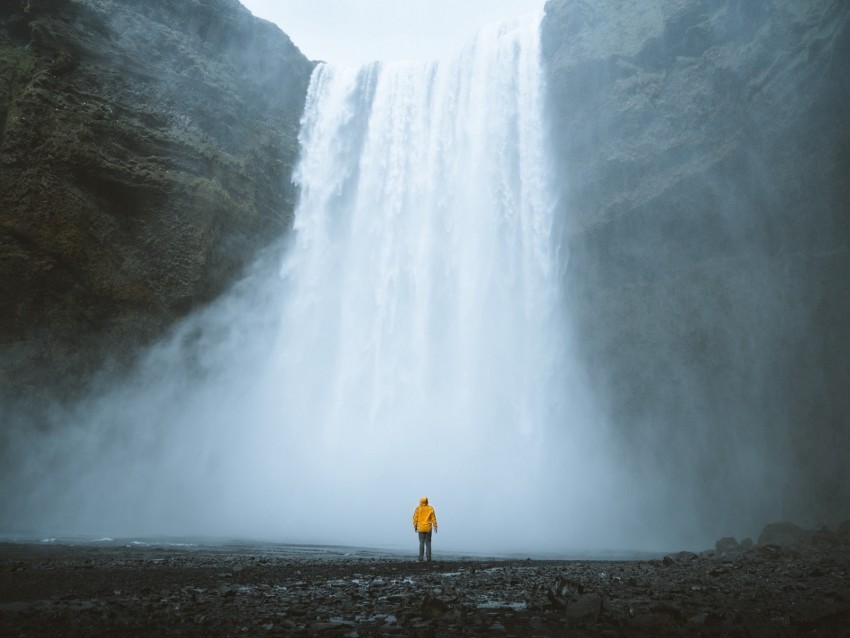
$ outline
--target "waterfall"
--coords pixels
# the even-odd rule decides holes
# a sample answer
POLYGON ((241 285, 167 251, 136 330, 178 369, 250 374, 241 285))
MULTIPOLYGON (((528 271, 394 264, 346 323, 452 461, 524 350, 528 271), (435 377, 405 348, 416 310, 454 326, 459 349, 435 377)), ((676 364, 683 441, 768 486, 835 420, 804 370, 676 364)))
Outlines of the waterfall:
POLYGON ((34 529, 102 534, 184 534, 227 535, 314 543, 398 547, 414 542, 410 518, 419 498, 427 495, 436 509, 441 532, 435 547, 485 551, 532 551, 617 543, 629 534, 611 523, 613 474, 576 365, 565 306, 554 188, 544 132, 544 81, 539 54, 539 15, 490 26, 456 56, 431 63, 375 63, 359 69, 318 65, 311 80, 301 131, 302 155, 295 176, 301 195, 281 268, 257 271, 214 305, 183 323, 173 337, 153 349, 129 383, 102 393, 62 418, 61 434, 22 454, 17 483, 29 489, 12 491, 6 507, 21 524, 34 529))
POLYGON ((320 65, 313 74, 301 130, 302 156, 295 178, 302 194, 296 213, 294 246, 281 269, 288 288, 268 379, 281 386, 282 423, 298 424, 307 450, 299 470, 314 492, 368 504, 370 521, 427 493, 441 514, 478 531, 490 512, 501 512, 514 519, 497 522, 503 534, 538 518, 544 505, 539 497, 546 487, 545 446, 553 429, 566 427, 569 393, 554 211, 555 198, 543 131, 543 76, 539 56, 538 15, 490 26, 456 57, 431 63, 377 63, 358 69, 320 65), (469 510, 480 511, 484 521, 462 520, 469 510))

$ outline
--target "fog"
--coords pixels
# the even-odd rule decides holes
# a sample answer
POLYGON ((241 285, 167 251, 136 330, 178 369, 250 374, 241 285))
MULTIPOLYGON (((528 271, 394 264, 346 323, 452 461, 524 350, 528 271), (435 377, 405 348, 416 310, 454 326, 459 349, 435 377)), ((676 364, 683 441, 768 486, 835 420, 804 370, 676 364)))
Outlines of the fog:
POLYGON ((147 355, 131 378, 115 387, 107 380, 70 413, 56 414, 46 434, 20 439, 9 457, 21 465, 14 480, 3 485, 12 531, 102 536, 163 535, 230 537, 397 548, 412 544, 411 515, 420 497, 428 495, 440 521, 439 548, 466 551, 537 552, 639 548, 651 541, 627 520, 636 513, 631 489, 608 445, 575 357, 560 284, 563 254, 557 229, 551 159, 543 128, 544 87, 539 52, 539 14, 488 26, 454 58, 437 63, 379 63, 358 68, 321 66, 314 71, 301 128, 302 155, 295 177, 301 193, 292 234, 264 256, 233 291, 187 321, 147 355))
MULTIPOLYGON (((300 194, 293 230, 264 251, 240 283, 186 320, 142 358, 129 377, 94 379, 87 400, 52 410, 37 427, 6 414, 0 532, 26 536, 192 536, 414 549, 411 515, 420 497, 428 496, 440 523, 435 550, 533 554, 706 548, 720 535, 757 535, 761 523, 788 517, 813 525, 843 514, 848 484, 840 481, 847 434, 833 379, 847 368, 808 338, 842 314, 840 303, 810 308, 812 281, 827 279, 801 256, 808 219, 784 208, 783 197, 819 212, 830 207, 771 163, 785 132, 773 109, 801 79, 772 84, 748 110, 724 75, 730 96, 705 90, 690 60, 660 36, 663 25, 621 19, 642 37, 658 27, 647 65, 674 60, 663 84, 656 73, 636 72, 636 84, 658 82, 658 105, 624 112, 633 84, 619 80, 624 68, 592 64, 573 74, 570 58, 554 95, 540 66, 539 14, 491 25, 441 60, 317 66, 311 82, 300 133, 301 157, 294 176, 300 194), (740 145, 740 132, 771 122, 740 145)), ((587 35, 590 48, 628 57, 641 38, 587 35)), ((763 16, 711 35, 747 40, 763 16)), ((760 58, 740 74, 758 78, 760 58)), ((824 239, 823 260, 839 249, 824 239)))

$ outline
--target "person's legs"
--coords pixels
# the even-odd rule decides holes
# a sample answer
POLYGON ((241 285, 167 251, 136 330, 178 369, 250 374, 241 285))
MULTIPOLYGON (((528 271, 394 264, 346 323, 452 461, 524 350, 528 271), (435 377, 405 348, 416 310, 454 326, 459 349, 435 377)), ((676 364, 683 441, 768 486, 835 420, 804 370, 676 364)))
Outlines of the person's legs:
POLYGON ((419 540, 419 555, 418 560, 421 561, 423 560, 423 557, 425 542, 426 533, 422 532, 418 532, 419 540))
POLYGON ((425 535, 426 557, 429 562, 431 559, 431 532, 427 532, 425 535))

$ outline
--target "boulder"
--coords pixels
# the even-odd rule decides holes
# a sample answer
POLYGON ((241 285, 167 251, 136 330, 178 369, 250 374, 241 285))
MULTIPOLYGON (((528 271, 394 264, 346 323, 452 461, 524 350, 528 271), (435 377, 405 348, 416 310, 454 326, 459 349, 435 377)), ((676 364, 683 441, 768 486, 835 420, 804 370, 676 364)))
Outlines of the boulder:
POLYGON ((681 562, 688 562, 698 560, 699 556, 695 553, 690 551, 680 551, 672 556, 676 561, 681 562))
POLYGON ((593 622, 597 620, 602 609, 602 597, 596 593, 588 593, 576 597, 569 601, 565 613, 567 618, 574 621, 593 622))
POLYGON ((811 542, 812 532, 804 530, 794 523, 788 522, 777 522, 766 525, 758 538, 758 544, 763 546, 768 545, 776 545, 789 548, 796 548, 807 545, 811 542))
POLYGON ((842 522, 839 526, 837 532, 838 537, 841 542, 846 544, 850 544, 850 519, 849 519, 842 522))
POLYGON ((724 554, 742 551, 740 545, 734 537, 724 537, 715 542, 715 550, 720 554, 724 554))

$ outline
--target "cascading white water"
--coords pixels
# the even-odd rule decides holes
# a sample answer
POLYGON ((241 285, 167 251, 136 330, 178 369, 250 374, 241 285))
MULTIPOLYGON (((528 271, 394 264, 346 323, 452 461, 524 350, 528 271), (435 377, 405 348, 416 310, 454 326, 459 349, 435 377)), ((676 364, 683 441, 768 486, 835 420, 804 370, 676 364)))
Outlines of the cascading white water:
POLYGON ((398 505, 408 508, 414 496, 428 493, 454 534, 459 526, 477 534, 493 525, 512 538, 541 517, 549 458, 544 449, 552 430, 569 427, 569 382, 553 212, 555 203, 543 133, 543 77, 539 56, 537 16, 488 27, 455 59, 431 63, 374 64, 358 70, 320 66, 312 77, 301 134, 303 155, 295 177, 302 191, 295 222, 295 244, 282 269, 290 285, 268 381, 281 384, 281 408, 286 423, 299 423, 307 453, 299 466, 310 496, 320 493, 333 512, 346 511, 345 501, 358 503, 365 518, 391 530, 398 505))
POLYGON ((20 498, 19 519, 36 528, 116 534, 138 533, 229 534, 282 540, 394 547, 413 541, 410 518, 420 496, 429 495, 442 525, 438 548, 524 551, 615 544, 629 533, 609 526, 613 477, 572 356, 559 273, 562 267, 553 214, 555 200, 543 124, 544 83, 539 56, 538 15, 488 27, 455 58, 432 63, 373 64, 359 70, 319 65, 311 81, 301 133, 302 155, 296 176, 301 192, 293 235, 280 273, 250 281, 189 322, 149 356, 133 383, 82 407, 61 432, 30 456, 20 483, 39 486, 20 498))

